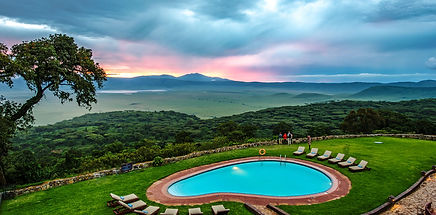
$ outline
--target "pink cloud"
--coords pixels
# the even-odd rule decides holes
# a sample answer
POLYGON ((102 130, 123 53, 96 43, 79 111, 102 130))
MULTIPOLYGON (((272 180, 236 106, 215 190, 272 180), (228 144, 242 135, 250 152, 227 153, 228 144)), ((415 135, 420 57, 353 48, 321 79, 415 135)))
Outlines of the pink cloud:
POLYGON ((210 76, 214 76, 241 81, 260 81, 265 82, 278 81, 289 81, 289 76, 284 80, 279 73, 270 68, 277 66, 297 66, 307 63, 301 60, 300 56, 310 52, 320 52, 324 51, 325 47, 312 43, 309 44, 304 42, 298 43, 287 43, 268 47, 256 54, 218 57, 204 57, 184 55, 173 51, 165 47, 149 42, 117 41, 108 49, 111 51, 105 51, 106 47, 96 47, 95 56, 106 70, 108 74, 115 76, 126 77, 131 77, 147 75, 156 75, 167 74, 177 76, 183 75, 189 73, 199 73, 210 76))

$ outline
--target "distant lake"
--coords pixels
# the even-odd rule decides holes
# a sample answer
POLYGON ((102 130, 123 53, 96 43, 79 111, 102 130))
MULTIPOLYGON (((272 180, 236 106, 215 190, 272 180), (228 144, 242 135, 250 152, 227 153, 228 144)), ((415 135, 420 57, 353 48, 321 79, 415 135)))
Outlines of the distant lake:
POLYGON ((130 94, 142 92, 165 92, 168 90, 159 89, 155 89, 157 90, 105 90, 97 91, 97 93, 108 94, 130 94))

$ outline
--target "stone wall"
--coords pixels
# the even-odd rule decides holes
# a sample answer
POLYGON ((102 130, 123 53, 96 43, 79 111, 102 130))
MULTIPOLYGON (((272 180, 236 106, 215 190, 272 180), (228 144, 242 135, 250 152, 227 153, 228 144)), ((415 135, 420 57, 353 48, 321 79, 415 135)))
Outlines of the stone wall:
MULTIPOLYGON (((113 169, 97 171, 98 172, 89 173, 67 178, 51 180, 38 185, 28 187, 16 190, 6 191, 5 196, 7 198, 12 198, 18 195, 44 190, 78 182, 102 177, 115 174, 120 174, 121 172, 119 168, 113 168, 113 169)), ((264 142, 260 142, 229 146, 215 149, 195 152, 185 155, 176 157, 166 158, 164 160, 164 164, 166 164, 197 157, 204 155, 223 152, 240 149, 277 144, 277 141, 266 141, 264 142)), ((332 139, 356 138, 363 137, 373 137, 384 136, 391 137, 410 138, 436 141, 436 135, 407 134, 364 134, 362 135, 335 135, 316 137, 312 137, 312 141, 332 139)), ((152 165, 152 161, 146 161, 148 162, 137 163, 133 165, 133 170, 136 170, 150 167, 152 165)), ((306 142, 308 138, 295 138, 292 143, 299 143, 306 142)))

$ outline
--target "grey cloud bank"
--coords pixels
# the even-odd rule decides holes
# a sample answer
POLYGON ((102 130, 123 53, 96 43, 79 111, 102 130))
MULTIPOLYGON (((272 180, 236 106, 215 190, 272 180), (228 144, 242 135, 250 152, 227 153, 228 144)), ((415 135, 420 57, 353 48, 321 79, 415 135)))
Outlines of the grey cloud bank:
MULTIPOLYGON (((146 1, 136 0, 124 1, 104 0, 92 1, 17 0, 0 2, 0 41, 8 43, 33 39, 55 32, 64 33, 74 36, 79 42, 93 48, 101 59, 112 64, 122 64, 130 54, 138 60, 151 56, 168 56, 180 58, 192 63, 190 68, 202 64, 209 59, 236 56, 257 58, 257 62, 243 63, 238 68, 246 70, 265 71, 266 75, 271 74, 291 80, 300 76, 316 81, 314 74, 332 77, 336 74, 352 74, 371 73, 389 75, 384 77, 373 76, 374 81, 397 77, 404 80, 415 79, 417 75, 405 76, 400 74, 433 74, 436 67, 433 60, 436 53, 436 1, 422 0, 413 1, 399 0, 338 1, 330 0, 296 1, 273 0, 209 1, 190 0, 184 1, 146 1), (35 25, 48 26, 48 28, 29 28, 4 24, 5 20, 35 25)), ((360 76, 349 76, 359 81, 360 76)))

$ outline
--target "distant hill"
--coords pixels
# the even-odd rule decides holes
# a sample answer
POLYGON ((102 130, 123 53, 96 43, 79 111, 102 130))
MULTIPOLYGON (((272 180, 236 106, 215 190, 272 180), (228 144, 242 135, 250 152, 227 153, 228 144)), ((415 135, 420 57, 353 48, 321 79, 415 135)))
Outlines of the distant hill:
POLYGON ((295 96, 295 94, 285 93, 277 93, 273 94, 269 97, 279 98, 283 99, 284 98, 291 98, 295 96))
POLYGON ((387 86, 391 86, 408 87, 436 87, 436 80, 422 80, 424 81, 416 82, 397 82, 385 84, 383 85, 387 86))
POLYGON ((218 81, 229 81, 231 80, 217 77, 211 77, 207 76, 197 73, 191 73, 175 78, 179 80, 190 81, 199 81, 203 82, 218 81))
POLYGON ((293 97, 296 98, 307 99, 311 100, 312 99, 319 100, 323 100, 332 98, 332 96, 323 94, 315 93, 303 93, 299 94, 293 97))
POLYGON ((338 94, 353 94, 375 86, 389 86, 412 87, 436 87, 436 81, 431 80, 418 82, 398 82, 385 84, 381 83, 352 82, 350 83, 316 83, 294 82, 273 82, 269 83, 265 82, 243 82, 206 76, 196 73, 179 77, 157 76, 145 76, 128 79, 122 78, 109 78, 104 87, 105 90, 140 90, 155 89, 178 90, 193 90, 216 91, 266 91, 275 92, 298 93, 338 94))
POLYGON ((415 99, 432 98, 436 98, 436 87, 410 87, 388 86, 374 86, 376 87, 371 87, 362 91, 351 96, 351 98, 355 99, 378 100, 406 100, 415 99))
MULTIPOLYGON (((345 94, 349 95, 356 94, 371 87, 384 86, 416 88, 417 87, 436 87, 436 80, 429 80, 417 82, 372 83, 364 82, 336 83, 317 83, 295 82, 246 82, 236 81, 215 77, 211 77, 196 73, 192 73, 178 77, 168 75, 146 76, 131 78, 116 78, 110 77, 104 84, 103 90, 165 90, 188 91, 215 91, 226 92, 230 91, 239 92, 247 91, 256 92, 285 93, 297 94, 306 93, 329 94, 345 94)), ((12 90, 4 84, 0 84, 0 92, 28 91, 27 87, 24 81, 20 78, 14 80, 14 87, 12 90)), ((300 96, 314 97, 316 95, 304 94, 300 96)), ((409 97, 412 99, 423 98, 421 97, 409 97)), ((411 91, 411 93, 416 91, 411 91)))

